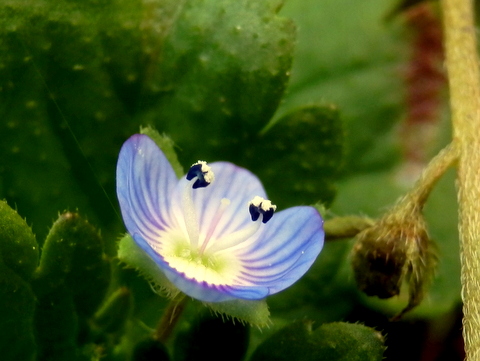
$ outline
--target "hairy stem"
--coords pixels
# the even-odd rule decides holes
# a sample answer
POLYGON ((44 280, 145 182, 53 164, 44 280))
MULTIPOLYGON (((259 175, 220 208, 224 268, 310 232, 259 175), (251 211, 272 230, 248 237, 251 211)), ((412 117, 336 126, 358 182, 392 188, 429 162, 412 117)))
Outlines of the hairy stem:
POLYGON ((188 300, 188 298, 183 294, 181 294, 177 297, 176 297, 170 301, 162 317, 158 323, 156 330, 153 336, 155 340, 160 341, 158 342, 166 343, 182 313, 188 300))
POLYGON ((425 168, 417 181, 411 191, 406 194, 399 202, 394 209, 397 212, 406 212, 408 216, 413 210, 420 211, 422 210, 428 198, 436 183, 458 158, 459 154, 459 148, 455 142, 453 142, 440 151, 429 163, 425 168))
MULTIPOLYGON (((396 218, 407 218, 416 212, 420 212, 423 208, 427 199, 437 182, 447 170, 458 158, 458 148, 455 143, 451 143, 439 152, 429 163, 424 170, 412 189, 403 197, 398 200, 396 204, 388 214, 394 214, 396 218)), ((337 217, 326 220, 324 224, 325 236, 326 241, 331 241, 355 237, 360 232, 374 225, 375 221, 369 218, 357 216, 345 216, 343 217, 337 217)))
POLYGON ((442 0, 441 3, 444 20, 446 60, 450 90, 450 98, 454 138, 460 152, 457 178, 459 209, 459 227, 462 271, 461 276, 464 319, 464 325, 463 330, 465 343, 466 359, 470 361, 480 360, 480 227, 480 91, 476 33, 474 22, 473 2, 469 0, 442 0))
POLYGON ((333 241, 351 238, 355 237, 359 233, 375 224, 375 220, 365 217, 350 215, 351 216, 336 217, 331 219, 325 220, 324 224, 325 238, 326 241, 333 241))

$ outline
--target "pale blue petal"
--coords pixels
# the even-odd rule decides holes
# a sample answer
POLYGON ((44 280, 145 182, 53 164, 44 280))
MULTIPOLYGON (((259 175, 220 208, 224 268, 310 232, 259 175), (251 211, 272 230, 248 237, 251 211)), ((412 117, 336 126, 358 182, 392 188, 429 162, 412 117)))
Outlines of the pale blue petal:
POLYGON ((288 287, 297 281, 311 266, 321 250, 323 245, 324 235, 322 226, 323 222, 317 211, 311 207, 294 207, 278 213, 266 226, 253 246, 238 252, 244 264, 244 272, 233 284, 216 286, 186 278, 183 274, 170 267, 150 246, 139 234, 134 234, 134 239, 150 256, 173 284, 180 290, 191 297, 206 302, 222 302, 238 298, 249 300, 257 300, 278 292, 288 287))
MULTIPOLYGON (((259 179, 249 171, 245 169, 228 162, 217 162, 209 164, 215 176, 214 182, 205 188, 200 188, 193 190, 193 198, 198 219, 200 234, 207 234, 212 226, 216 217, 223 198, 229 199, 230 203, 225 209, 212 235, 213 239, 225 236, 251 224, 251 218, 248 207, 250 202, 255 196, 266 197, 265 191, 259 179)), ((177 193, 174 197, 180 199, 188 181, 183 176, 177 188, 177 193)), ((176 214, 179 214, 178 209, 176 214)))
POLYGON ((181 291, 194 298, 208 302, 219 302, 237 298, 249 300, 258 300, 281 291, 290 286, 301 278, 309 269, 322 249, 324 241, 323 220, 314 207, 294 207, 278 213, 265 226, 263 231, 251 247, 238 251, 238 256, 242 259, 244 266, 244 273, 238 277, 234 284, 222 286, 214 286, 188 279, 166 265, 161 267, 166 271, 167 276, 181 291))
POLYGON ((271 221, 267 223, 255 242, 252 242, 248 248, 238 251, 237 255, 244 263, 244 272, 241 278, 246 282, 250 282, 260 287, 268 288, 269 295, 276 293, 290 286, 306 273, 313 263, 322 249, 324 241, 323 221, 317 210, 312 207, 294 207, 275 214, 271 221))
POLYGON ((178 181, 170 164, 164 155, 157 146, 148 136, 137 134, 129 138, 121 148, 117 165, 117 194, 123 219, 128 232, 132 235, 137 233, 155 243, 159 231, 171 226, 172 222, 169 210, 171 194, 178 181))
POLYGON ((222 302, 240 298, 250 300, 256 300, 265 298, 268 294, 265 288, 239 286, 225 285, 212 285, 187 278, 167 266, 164 270, 167 277, 170 281, 184 293, 191 297, 204 302, 222 302))

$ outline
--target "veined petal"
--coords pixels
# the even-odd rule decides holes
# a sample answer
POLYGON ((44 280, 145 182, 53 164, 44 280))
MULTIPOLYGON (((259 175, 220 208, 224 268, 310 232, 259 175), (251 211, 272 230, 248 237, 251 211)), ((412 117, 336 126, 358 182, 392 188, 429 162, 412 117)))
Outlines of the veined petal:
POLYGON ((183 292, 189 296, 204 302, 221 302, 228 301, 240 298, 242 299, 257 300, 265 298, 268 294, 266 288, 255 288, 243 286, 219 285, 211 285, 205 282, 199 282, 195 280, 189 279, 171 269, 164 269, 167 278, 179 288, 183 292))
POLYGON ((215 172, 216 184, 212 187, 203 188, 203 194, 199 193, 194 193, 194 201, 201 217, 199 220, 201 227, 200 231, 206 232, 207 228, 215 216, 218 200, 224 198, 229 200, 230 204, 226 207, 214 234, 213 237, 233 232, 251 223, 251 219, 248 209, 248 202, 255 196, 267 197, 265 191, 259 179, 249 171, 243 168, 238 167, 231 163, 223 162, 211 163, 212 170, 215 172))
POLYGON ((148 136, 137 134, 129 138, 121 148, 117 165, 117 194, 123 219, 128 232, 132 235, 138 233, 149 239, 157 239, 158 232, 170 226, 172 222, 169 209, 170 205, 170 196, 178 181, 171 165, 155 143, 148 136))
MULTIPOLYGON (((243 168, 238 167, 231 163, 225 162, 216 162, 209 164, 215 176, 215 180, 210 186, 203 188, 195 189, 192 195, 199 224, 200 244, 214 226, 214 230, 209 236, 214 240, 220 237, 234 232, 252 223, 248 208, 248 203, 256 196, 266 197, 265 191, 259 179, 249 171, 243 168), (230 202, 221 211, 222 203, 222 199, 226 199, 230 202)), ((181 199, 181 195, 187 185, 187 180, 183 177, 177 186, 176 192, 171 198, 181 199)), ((182 219, 183 215, 180 202, 176 202, 173 206, 173 211, 177 219, 182 219)))
POLYGON ((324 239, 323 222, 317 210, 312 207, 293 207, 276 214, 259 235, 253 237, 257 238, 249 241, 247 247, 236 249, 236 256, 242 260, 243 267, 242 278, 245 282, 268 288, 270 294, 276 293, 290 286, 306 273, 317 257, 323 246, 324 239))
POLYGON ((159 257, 158 261, 170 281, 176 285, 181 291, 194 298, 207 302, 217 302, 226 301, 237 298, 249 300, 259 300, 276 293, 290 286, 306 273, 313 263, 321 250, 324 242, 323 221, 315 208, 311 207, 294 207, 276 214, 259 235, 247 242, 248 247, 239 247, 234 250, 226 250, 225 252, 234 252, 231 256, 237 258, 240 262, 240 267, 232 273, 230 283, 219 285, 213 285, 187 277, 171 267, 159 257))

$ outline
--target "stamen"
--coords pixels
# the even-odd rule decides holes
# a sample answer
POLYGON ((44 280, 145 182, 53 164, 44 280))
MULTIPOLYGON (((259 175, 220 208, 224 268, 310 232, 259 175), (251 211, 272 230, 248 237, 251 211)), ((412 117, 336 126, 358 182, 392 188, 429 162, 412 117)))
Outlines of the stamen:
POLYGON ((183 211, 186 229, 190 240, 190 243, 195 249, 198 245, 199 231, 199 227, 198 220, 195 209, 192 196, 193 190, 188 182, 183 193, 182 201, 183 211))
POLYGON ((195 180, 191 187, 191 183, 187 183, 183 193, 182 202, 185 224, 190 241, 191 246, 194 248, 198 248, 199 232, 199 225, 193 201, 193 189, 207 186, 214 180, 214 176, 213 172, 206 162, 202 161, 193 164, 186 176, 186 179, 190 181, 195 180))
POLYGON ((266 223, 272 218, 273 214, 276 209, 276 205, 273 205, 270 201, 256 195, 249 204, 249 211, 251 215, 253 221, 257 221, 262 214, 262 223, 266 223))
POLYGON ((194 183, 192 187, 194 189, 208 186, 214 179, 214 175, 212 171, 210 165, 209 167, 205 161, 198 161, 192 165, 187 174, 186 177, 189 181, 197 177, 197 179, 194 183))
POLYGON ((208 248, 208 252, 212 253, 233 247, 245 241, 256 233, 260 228, 261 224, 266 222, 271 219, 276 208, 269 200, 265 200, 264 198, 256 196, 249 204, 249 210, 252 217, 253 224, 243 229, 233 233, 223 238, 217 240, 212 246, 208 248), (261 215, 261 222, 257 222, 260 218, 261 215))

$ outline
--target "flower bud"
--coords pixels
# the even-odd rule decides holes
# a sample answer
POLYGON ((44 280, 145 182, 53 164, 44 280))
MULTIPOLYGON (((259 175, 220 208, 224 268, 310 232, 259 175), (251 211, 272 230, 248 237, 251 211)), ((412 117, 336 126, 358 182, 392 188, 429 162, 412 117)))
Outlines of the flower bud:
POLYGON ((433 244, 428 235, 422 214, 418 211, 407 213, 394 210, 386 215, 372 226, 358 234, 356 243, 353 248, 352 261, 355 278, 359 288, 369 296, 376 296, 380 298, 389 298, 399 294, 403 281, 407 282, 409 287, 409 302, 406 308, 396 317, 399 317, 419 304, 423 298, 425 289, 431 279, 436 265, 436 256, 432 249, 433 244))

